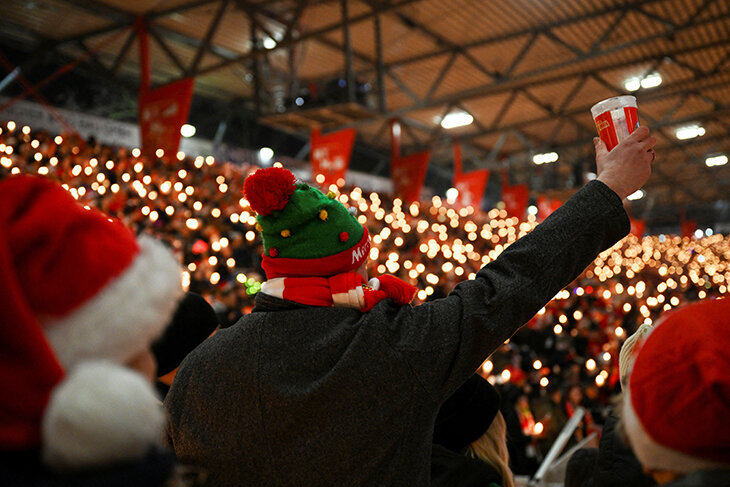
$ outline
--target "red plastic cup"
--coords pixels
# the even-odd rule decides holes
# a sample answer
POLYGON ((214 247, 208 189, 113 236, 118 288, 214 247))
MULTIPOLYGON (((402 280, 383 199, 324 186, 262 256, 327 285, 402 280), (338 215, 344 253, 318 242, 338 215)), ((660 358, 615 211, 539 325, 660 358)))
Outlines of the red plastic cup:
POLYGON ((637 105, 636 98, 630 95, 624 95, 607 99, 597 103, 590 109, 599 135, 609 151, 611 150, 635 130, 639 126, 637 105))

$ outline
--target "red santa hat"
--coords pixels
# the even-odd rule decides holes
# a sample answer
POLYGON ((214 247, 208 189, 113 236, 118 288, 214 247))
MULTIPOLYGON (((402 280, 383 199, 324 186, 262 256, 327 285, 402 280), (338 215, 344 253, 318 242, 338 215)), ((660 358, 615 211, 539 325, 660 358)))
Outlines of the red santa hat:
MULTIPOLYGON (((106 376, 108 383, 115 383, 113 371, 148 347, 168 323, 182 294, 180 266, 168 248, 149 238, 135 239, 134 235, 120 223, 95 210, 81 206, 60 186, 44 178, 21 175, 0 181, 0 306, 3 314, 0 326, 0 422, 0 448, 9 450, 41 447, 41 428, 47 409, 56 411, 53 424, 64 423, 58 419, 76 407, 68 403, 47 407, 51 396, 74 402, 79 394, 62 394, 57 390, 67 374, 82 382, 90 374, 73 372, 79 364, 100 360, 107 360, 106 376)), ((61 441, 65 438, 50 426, 44 426, 44 441, 61 441)), ((139 380, 126 380, 127 372, 121 372, 120 387, 131 383, 130 390, 140 390, 139 380)), ((100 393, 95 402, 104 407, 104 392, 100 393)), ((80 424, 88 410, 71 419, 80 424)), ((141 427, 160 424, 159 417, 141 427)), ((85 390, 77 382, 70 390, 85 390)), ((65 462, 73 467, 74 459, 65 462)), ((68 445, 56 445, 58 450, 68 445)))
POLYGON ((667 314, 645 338, 637 344, 638 351, 624 396, 623 420, 630 443, 641 463, 647 468, 685 473, 703 469, 730 468, 730 351, 730 299, 717 299, 698 302, 667 314))

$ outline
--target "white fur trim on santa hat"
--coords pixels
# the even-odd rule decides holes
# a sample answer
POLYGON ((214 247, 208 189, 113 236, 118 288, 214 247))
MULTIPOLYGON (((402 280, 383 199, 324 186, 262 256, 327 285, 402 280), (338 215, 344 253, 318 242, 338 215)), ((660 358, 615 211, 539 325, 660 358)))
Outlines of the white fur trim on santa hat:
POLYGON ((142 457, 159 442, 166 417, 150 383, 137 372, 109 362, 99 361, 90 361, 77 366, 71 374, 54 389, 43 418, 42 431, 43 458, 45 463, 54 470, 73 470, 91 468, 142 457))
MULTIPOLYGON (((707 469, 730 468, 730 465, 691 456, 666 447, 652 439, 641 423, 632 406, 630 390, 629 387, 623 395, 622 421, 632 449, 643 466, 651 469, 662 470, 686 474, 698 470, 707 469)), ((683 425, 671 425, 672 428, 681 428, 683 425)))
POLYGON ((643 323, 634 334, 627 338, 620 350, 619 355, 619 377, 622 389, 626 387, 628 378, 634 363, 636 356, 634 352, 635 347, 649 335, 653 331, 654 327, 648 324, 643 323))
POLYGON ((140 251, 125 271, 109 282, 99 293, 65 317, 44 322, 47 336, 60 362, 66 370, 71 370, 76 364, 89 359, 108 359, 118 363, 124 363, 149 346, 160 334, 169 322, 183 293, 181 285, 181 269, 173 254, 162 243, 144 236, 139 239, 140 251))

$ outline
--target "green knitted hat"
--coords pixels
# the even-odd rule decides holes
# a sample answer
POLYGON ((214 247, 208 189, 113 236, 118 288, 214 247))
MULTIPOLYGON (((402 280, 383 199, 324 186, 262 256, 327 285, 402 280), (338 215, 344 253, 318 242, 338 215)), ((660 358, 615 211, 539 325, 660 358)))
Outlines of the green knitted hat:
POLYGON ((257 212, 257 227, 262 235, 264 250, 262 266, 269 278, 291 276, 328 276, 357 269, 369 257, 370 241, 367 231, 331 193, 324 195, 319 190, 304 183, 298 183, 291 172, 282 168, 268 168, 258 170, 244 181, 244 193, 252 209, 257 212))

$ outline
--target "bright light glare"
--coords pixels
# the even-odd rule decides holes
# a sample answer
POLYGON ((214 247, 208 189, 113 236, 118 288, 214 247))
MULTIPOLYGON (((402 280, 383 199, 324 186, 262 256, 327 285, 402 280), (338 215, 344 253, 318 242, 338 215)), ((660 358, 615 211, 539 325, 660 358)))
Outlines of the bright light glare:
POLYGON ((181 135, 186 138, 195 136, 196 131, 196 127, 190 124, 183 124, 180 130, 181 135))
POLYGON ((271 49, 275 48, 277 44, 275 40, 269 37, 266 37, 263 41, 263 47, 266 49, 271 49))
POLYGON ((641 88, 641 82, 642 81, 637 78, 631 78, 627 80, 626 80, 624 84, 626 90, 631 92, 636 91, 641 88))
POLYGON ((693 124, 675 129, 675 134, 678 140, 684 140, 693 138, 704 135, 706 131, 701 125, 697 124, 693 124))
POLYGON ((724 165, 728 163, 728 159, 727 155, 722 154, 713 156, 706 158, 705 163, 708 167, 719 166, 724 165))
POLYGON ((555 152, 550 152, 546 153, 535 154, 533 157, 533 161, 536 165, 540 165, 548 163, 556 162, 560 156, 555 152))
POLYGON ((259 150, 259 157, 262 163, 266 164, 271 161, 274 155, 274 151, 270 148, 266 147, 264 147, 259 150))
POLYGON ((455 188, 452 187, 447 190, 446 193, 447 202, 452 205, 456 200, 459 194, 459 191, 455 188))
POLYGON ((660 74, 656 72, 654 72, 647 75, 643 78, 633 77, 628 79, 624 82, 624 86, 627 91, 633 92, 638 90, 641 88, 647 89, 652 88, 659 86, 662 82, 662 78, 660 74))
POLYGON ((662 78, 660 74, 655 72, 648 75, 643 79, 642 79, 640 83, 641 87, 646 89, 655 87, 659 86, 662 82, 662 78))
POLYGON ((443 117, 440 123, 443 128, 448 129, 460 127, 470 125, 474 119, 472 115, 464 111, 456 111, 450 113, 443 117))
POLYGON ((632 201, 642 199, 645 195, 645 191, 640 189, 628 196, 627 199, 632 201))

